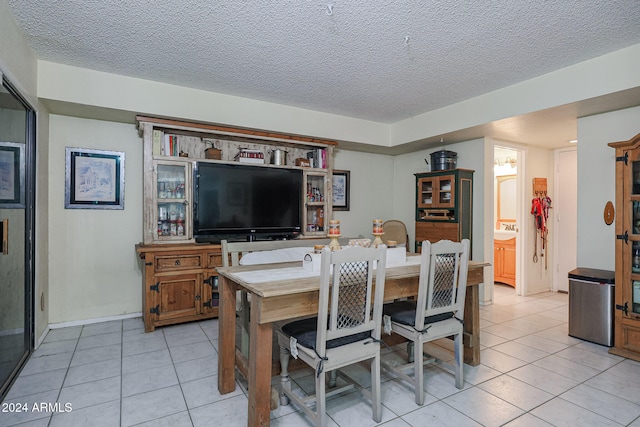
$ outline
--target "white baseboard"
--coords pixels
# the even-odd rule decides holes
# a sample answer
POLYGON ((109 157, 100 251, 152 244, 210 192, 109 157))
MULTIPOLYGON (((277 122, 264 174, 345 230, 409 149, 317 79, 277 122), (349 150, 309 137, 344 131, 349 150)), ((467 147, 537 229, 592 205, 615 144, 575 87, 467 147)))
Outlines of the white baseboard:
POLYGON ((136 312, 138 313, 133 313, 121 315, 96 318, 65 322, 49 324, 48 329, 56 329, 63 328, 67 327, 80 326, 111 321, 122 320, 133 318, 137 318, 142 317, 142 312, 136 312))
POLYGON ((0 331, 0 336, 16 335, 20 334, 24 334, 24 328, 16 328, 18 329, 0 331))

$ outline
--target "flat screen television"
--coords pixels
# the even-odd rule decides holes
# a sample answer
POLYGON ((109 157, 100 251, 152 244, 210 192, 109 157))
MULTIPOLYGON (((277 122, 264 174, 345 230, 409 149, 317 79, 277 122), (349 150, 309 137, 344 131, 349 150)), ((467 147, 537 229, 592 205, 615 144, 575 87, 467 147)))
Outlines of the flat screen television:
POLYGON ((238 164, 228 164, 208 162, 196 162, 194 170, 194 204, 193 215, 194 237, 197 242, 218 242, 222 240, 257 240, 279 238, 295 238, 301 232, 302 216, 302 195, 303 175, 300 169, 273 168, 238 164))

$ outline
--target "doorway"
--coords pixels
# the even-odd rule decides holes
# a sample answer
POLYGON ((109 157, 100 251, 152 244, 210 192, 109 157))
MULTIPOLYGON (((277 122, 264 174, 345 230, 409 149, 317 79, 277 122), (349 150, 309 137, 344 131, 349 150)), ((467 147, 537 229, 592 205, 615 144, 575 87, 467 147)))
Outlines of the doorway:
POLYGON ((512 287, 517 295, 522 295, 524 291, 523 287, 520 255, 522 251, 522 234, 520 230, 522 226, 522 167, 524 155, 521 150, 512 147, 500 145, 497 141, 494 147, 494 216, 493 227, 494 249, 494 282, 506 284, 512 287))
POLYGON ((3 75, 0 87, 0 240, 0 312, 0 398, 5 396, 10 385, 17 375, 33 349, 33 326, 34 240, 34 217, 35 111, 3 75))

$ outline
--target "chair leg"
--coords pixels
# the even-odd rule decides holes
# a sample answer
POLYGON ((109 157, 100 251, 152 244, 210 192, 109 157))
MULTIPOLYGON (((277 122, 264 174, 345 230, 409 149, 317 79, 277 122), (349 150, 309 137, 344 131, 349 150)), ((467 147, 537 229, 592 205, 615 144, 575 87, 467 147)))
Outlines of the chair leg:
POLYGON ((454 347, 455 369, 455 384, 458 389, 462 389, 464 381, 463 356, 464 349, 463 348, 463 333, 461 332, 456 334, 454 338, 454 347))
POLYGON ((287 391, 291 391, 291 385, 289 376, 288 371, 288 367, 290 352, 288 348, 282 345, 280 347, 280 358, 281 370, 280 379, 281 383, 280 400, 280 404, 283 406, 287 406, 289 403, 289 397, 285 393, 285 388, 287 391))
POLYGON ((335 388, 337 384, 337 370, 331 370, 329 376, 329 385, 328 383, 329 388, 335 388))
POLYGON ((407 348, 408 360, 407 358, 408 363, 413 363, 414 361, 414 345, 415 345, 413 341, 408 341, 407 344, 407 348))
POLYGON ((418 405, 423 405, 425 400, 424 384, 423 367, 423 343, 419 340, 417 343, 413 342, 414 346, 414 350, 413 354, 414 360, 414 372, 415 400, 418 405))
POLYGON ((323 372, 316 376, 316 397, 315 395, 316 403, 316 427, 323 427, 327 425, 326 404, 325 372, 323 372))
POLYGON ((380 356, 378 353, 371 361, 372 388, 372 404, 373 420, 379 423, 382 419, 381 391, 381 377, 380 356))

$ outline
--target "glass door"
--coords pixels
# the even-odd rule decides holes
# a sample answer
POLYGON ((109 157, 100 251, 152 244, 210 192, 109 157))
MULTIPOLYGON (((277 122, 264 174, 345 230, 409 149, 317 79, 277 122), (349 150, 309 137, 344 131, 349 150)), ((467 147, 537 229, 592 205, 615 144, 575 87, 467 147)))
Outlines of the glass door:
POLYGON ((34 220, 33 213, 33 173, 35 114, 25 101, 12 87, 4 77, 0 90, 0 247, 0 397, 5 396, 9 385, 32 350, 33 336, 32 290, 33 282, 33 239, 34 220))

